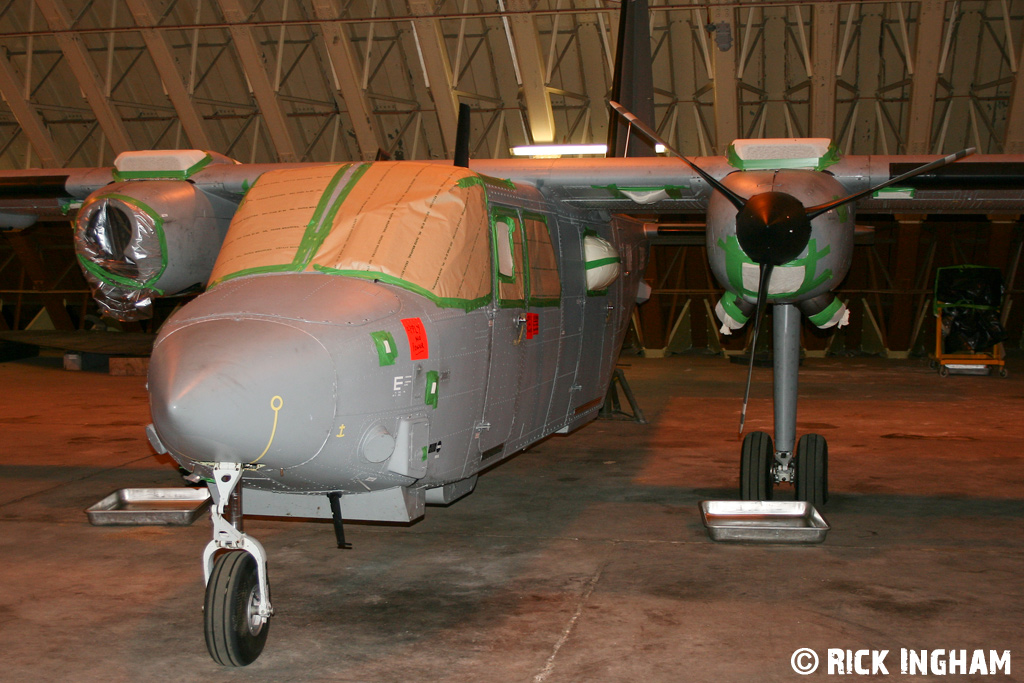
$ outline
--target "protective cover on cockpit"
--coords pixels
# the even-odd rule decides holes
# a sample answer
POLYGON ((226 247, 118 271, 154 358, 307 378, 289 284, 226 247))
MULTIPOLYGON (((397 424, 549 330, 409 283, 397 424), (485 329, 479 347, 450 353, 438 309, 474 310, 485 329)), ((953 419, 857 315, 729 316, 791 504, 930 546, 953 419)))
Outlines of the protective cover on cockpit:
POLYGON ((487 200, 483 178, 465 168, 408 162, 378 162, 271 171, 263 175, 251 188, 236 213, 211 276, 211 286, 227 279, 255 273, 311 271, 376 279, 415 291, 446 307, 475 308, 489 300, 491 290, 487 200))

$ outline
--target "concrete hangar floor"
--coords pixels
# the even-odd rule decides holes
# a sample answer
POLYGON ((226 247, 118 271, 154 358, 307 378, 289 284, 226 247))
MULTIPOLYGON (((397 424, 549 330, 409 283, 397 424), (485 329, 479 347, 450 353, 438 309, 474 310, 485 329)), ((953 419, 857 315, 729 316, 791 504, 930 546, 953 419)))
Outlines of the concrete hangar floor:
MULTIPOLYGON (((823 545, 806 547, 723 544, 710 541, 700 521, 699 500, 735 498, 740 444, 736 435, 744 368, 717 358, 686 356, 661 360, 623 359, 626 374, 651 424, 601 420, 570 436, 549 439, 481 477, 476 492, 447 509, 428 508, 426 518, 409 528, 349 524, 350 551, 337 550, 329 523, 252 519, 245 526, 268 548, 275 609, 268 646, 256 662, 243 670, 222 669, 208 657, 203 639, 201 551, 211 533, 205 516, 189 527, 90 527, 82 510, 118 488, 179 485, 174 466, 152 454, 142 431, 148 420, 145 379, 61 370, 59 356, 0 364, 0 605, 1 681, 151 681, 794 681, 793 651, 810 647, 821 659, 813 679, 825 676, 828 649, 890 651, 882 661, 892 678, 900 678, 900 650, 966 650, 968 667, 975 650, 1012 651, 1012 673, 1001 680, 1024 680, 1024 528, 1024 358, 1009 359, 1010 377, 940 377, 922 361, 808 359, 802 369, 799 432, 817 431, 829 438, 832 499, 823 512, 833 527, 823 545)), ((756 372, 748 428, 770 430, 770 370, 756 372)))

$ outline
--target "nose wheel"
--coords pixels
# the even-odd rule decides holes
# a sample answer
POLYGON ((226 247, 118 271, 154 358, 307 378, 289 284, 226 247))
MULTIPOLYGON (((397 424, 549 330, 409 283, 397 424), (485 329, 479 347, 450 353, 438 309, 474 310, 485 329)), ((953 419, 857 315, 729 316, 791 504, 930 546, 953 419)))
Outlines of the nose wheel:
POLYGON ((234 550, 222 553, 215 558, 213 571, 206 588, 204 608, 204 627, 206 643, 211 657, 218 663, 225 666, 245 666, 254 661, 261 653, 267 639, 270 624, 260 613, 261 600, 259 587, 257 563, 253 555, 245 551, 234 550))
POLYGON ((243 532, 241 466, 233 463, 224 463, 213 466, 213 481, 209 484, 215 503, 211 510, 213 537, 204 550, 203 563, 206 586, 204 606, 204 632, 209 653, 216 662, 225 666, 245 666, 253 662, 262 652, 269 632, 269 619, 273 613, 270 598, 266 553, 260 542, 243 532))

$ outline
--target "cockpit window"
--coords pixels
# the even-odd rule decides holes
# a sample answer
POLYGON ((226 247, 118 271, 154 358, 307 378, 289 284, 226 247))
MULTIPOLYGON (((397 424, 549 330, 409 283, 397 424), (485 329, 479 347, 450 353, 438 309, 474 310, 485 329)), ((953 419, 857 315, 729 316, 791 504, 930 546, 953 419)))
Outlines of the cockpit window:
POLYGON ((513 282, 517 274, 513 254, 514 249, 513 245, 517 226, 516 221, 511 217, 503 216, 496 219, 494 227, 494 235, 496 255, 496 260, 499 278, 513 282))
POLYGON ((502 307, 558 305, 561 292, 558 265, 546 217, 540 214, 503 207, 494 207, 492 214, 492 232, 498 301, 502 307))
POLYGON ((495 264, 497 279, 497 289, 499 304, 506 306, 522 306, 525 302, 525 278, 522 223, 516 210, 499 207, 494 210, 492 225, 495 264))
POLYGON ((407 162, 378 162, 271 171, 265 174, 253 185, 236 213, 211 277, 211 286, 225 280, 249 274, 280 271, 315 271, 380 280, 424 294, 440 306, 470 309, 486 304, 491 299, 491 266, 486 191, 481 177, 465 168, 407 162))

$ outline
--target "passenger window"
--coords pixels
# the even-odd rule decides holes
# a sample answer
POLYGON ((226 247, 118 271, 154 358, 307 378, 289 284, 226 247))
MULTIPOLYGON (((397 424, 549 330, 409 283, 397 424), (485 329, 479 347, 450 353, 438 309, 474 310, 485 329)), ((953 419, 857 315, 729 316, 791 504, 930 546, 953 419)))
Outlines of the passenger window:
POLYGON ((521 223, 517 215, 511 212, 500 212, 495 215, 492 232, 494 247, 495 266, 497 273, 497 292, 500 305, 520 306, 525 304, 524 259, 524 249, 521 223))
POLYGON ((544 305, 557 304, 560 298, 560 283, 557 260, 552 243, 548 225, 545 217, 533 214, 524 214, 523 224, 527 242, 527 254, 529 266, 529 297, 531 305, 544 305))

